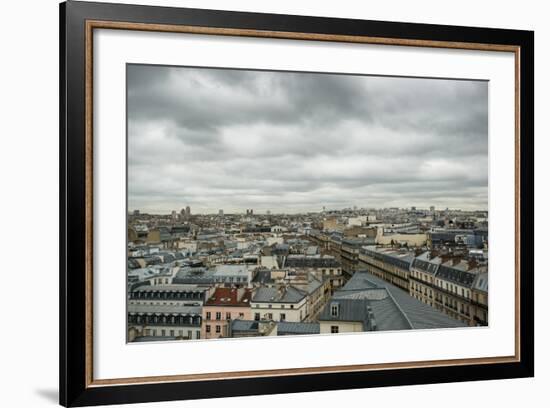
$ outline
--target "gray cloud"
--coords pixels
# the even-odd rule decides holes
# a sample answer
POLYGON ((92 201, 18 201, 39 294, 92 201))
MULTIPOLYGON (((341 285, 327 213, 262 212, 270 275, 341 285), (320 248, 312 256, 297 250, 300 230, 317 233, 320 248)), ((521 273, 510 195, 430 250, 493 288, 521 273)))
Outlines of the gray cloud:
POLYGON ((189 205, 197 212, 241 211, 245 208, 291 212, 356 206, 424 206, 435 205, 456 208, 487 208, 488 172, 488 83, 477 81, 376 77, 367 76, 128 65, 128 180, 129 208, 163 213, 189 205))

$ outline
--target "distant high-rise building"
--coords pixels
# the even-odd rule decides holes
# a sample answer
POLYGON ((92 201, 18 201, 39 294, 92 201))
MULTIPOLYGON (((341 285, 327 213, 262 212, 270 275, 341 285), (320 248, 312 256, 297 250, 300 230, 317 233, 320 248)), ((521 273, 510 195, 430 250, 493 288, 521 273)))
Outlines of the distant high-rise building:
POLYGON ((140 215, 140 211, 141 210, 137 209, 133 211, 133 215, 135 216, 139 216, 140 215))
POLYGON ((191 214, 191 210, 190 206, 186 206, 185 211, 186 216, 190 216, 191 214))
POLYGON ((223 217, 224 213, 223 209, 219 209, 218 214, 218 215, 223 217))
POLYGON ((246 212, 247 215, 253 215, 253 209, 247 209, 246 212))
POLYGON ((435 211, 435 206, 430 206, 430 212, 434 213, 435 211))
POLYGON ((267 215, 270 215, 271 213, 270 209, 269 211, 268 209, 266 212, 267 215))
POLYGON ((411 211, 416 211, 416 206, 412 206, 411 209, 411 211))
POLYGON ((178 218, 178 215, 176 210, 173 210, 171 213, 171 218, 172 222, 177 222, 178 218))

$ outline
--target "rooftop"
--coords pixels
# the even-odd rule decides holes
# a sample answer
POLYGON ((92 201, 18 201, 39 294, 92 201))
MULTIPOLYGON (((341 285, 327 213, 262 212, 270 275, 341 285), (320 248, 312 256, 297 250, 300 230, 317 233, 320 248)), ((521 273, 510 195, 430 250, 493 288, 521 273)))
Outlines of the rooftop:
POLYGON ((173 314, 196 315, 202 315, 202 310, 201 306, 191 306, 178 304, 172 305, 160 304, 162 305, 141 304, 137 304, 129 303, 127 307, 127 312, 130 314, 152 314, 156 313, 163 314, 173 314))
POLYGON ((293 322, 277 322, 277 335, 293 335, 316 334, 320 334, 320 323, 293 322))
POLYGON ((284 286, 279 288, 273 287, 261 287, 257 289, 252 299, 252 302, 261 303, 298 303, 307 296, 305 293, 292 286, 284 286))
POLYGON ((214 294, 205 302, 205 306, 223 306, 246 307, 250 306, 250 302, 252 294, 251 289, 223 288, 216 288, 214 294))
POLYGON ((350 321, 364 322, 364 327, 376 325, 376 330, 390 330, 465 327, 464 323, 449 317, 426 304, 412 297, 405 291, 365 271, 360 271, 355 273, 345 286, 335 294, 322 311, 319 320, 335 320, 331 313, 330 307, 333 302, 338 302, 343 317, 338 320, 355 319, 350 321), (371 313, 369 318, 369 308, 371 313))
POLYGON ((309 268, 330 267, 341 267, 340 262, 331 256, 316 256, 294 255, 290 255, 285 259, 284 267, 289 268, 304 268, 311 267, 309 268))
POLYGON ((189 284, 172 284, 168 285, 155 285, 139 286, 133 290, 134 292, 139 291, 144 292, 142 291, 151 292, 185 292, 192 291, 201 292, 209 289, 209 286, 205 285, 189 284))

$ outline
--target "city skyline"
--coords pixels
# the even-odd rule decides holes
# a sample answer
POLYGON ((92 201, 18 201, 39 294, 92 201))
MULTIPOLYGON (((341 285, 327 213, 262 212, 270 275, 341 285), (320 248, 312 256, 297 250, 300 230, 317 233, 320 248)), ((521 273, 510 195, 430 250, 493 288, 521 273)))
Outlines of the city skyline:
POLYGON ((486 211, 488 198, 488 83, 480 81, 422 79, 198 68, 128 65, 128 209, 161 214, 189 205, 195 214, 216 213, 221 209, 228 213, 243 213, 250 207, 257 213, 295 213, 320 212, 322 206, 336 210, 353 207, 430 207, 486 211))
MULTIPOLYGON (((394 208, 396 208, 401 211, 411 211, 411 206, 407 207, 359 207, 355 208, 349 206, 338 209, 334 208, 329 208, 304 212, 275 212, 269 209, 261 211, 253 209, 253 215, 282 215, 319 214, 336 212, 351 211, 355 212, 360 211, 382 211, 394 208)), ((218 216, 220 215, 219 210, 223 211, 223 215, 247 215, 247 209, 232 211, 220 208, 206 212, 199 212, 193 211, 190 215, 207 215, 218 216)), ((140 212, 140 214, 146 214, 162 216, 170 216, 174 210, 179 215, 185 207, 182 208, 158 212, 154 212, 144 211, 138 208, 132 209, 128 209, 128 213, 131 214, 136 210, 140 212)), ((474 212, 488 212, 488 209, 469 209, 467 210, 459 208, 435 208, 436 212, 448 211, 451 212, 463 212, 467 213, 474 212)), ((429 212, 431 208, 415 207, 415 211, 420 211, 429 212)))

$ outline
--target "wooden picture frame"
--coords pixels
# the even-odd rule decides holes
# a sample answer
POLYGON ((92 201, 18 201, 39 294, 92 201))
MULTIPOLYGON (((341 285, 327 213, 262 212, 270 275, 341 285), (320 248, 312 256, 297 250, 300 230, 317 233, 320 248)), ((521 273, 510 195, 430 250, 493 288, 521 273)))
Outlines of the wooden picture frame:
POLYGON ((60 403, 65 406, 80 406, 314 391, 446 382, 528 377, 534 375, 534 145, 534 32, 526 31, 282 15, 68 1, 60 5, 60 347, 60 403), (93 379, 93 230, 93 83, 92 79, 93 31, 101 28, 110 29, 305 40, 475 50, 515 53, 516 75, 515 127, 516 143, 515 171, 516 245, 515 264, 516 288, 515 309, 516 313, 515 354, 510 356, 381 364, 316 367, 174 376, 140 377, 106 380, 93 379))

